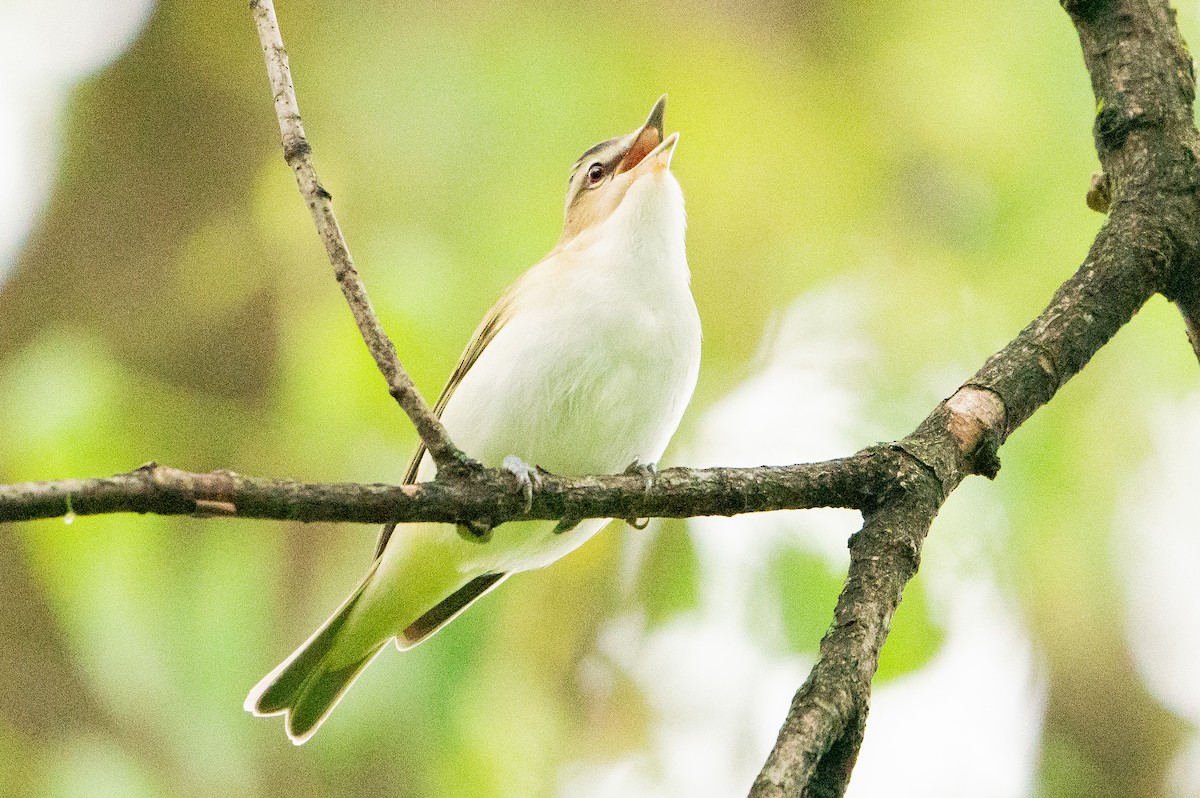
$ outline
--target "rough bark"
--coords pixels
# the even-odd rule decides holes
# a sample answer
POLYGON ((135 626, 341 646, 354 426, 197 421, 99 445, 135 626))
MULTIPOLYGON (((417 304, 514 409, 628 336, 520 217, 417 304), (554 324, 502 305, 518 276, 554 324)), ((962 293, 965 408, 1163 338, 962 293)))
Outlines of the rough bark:
POLYGON ((1087 198, 1091 206, 1111 212, 1078 272, 1058 289, 1047 308, 901 444, 927 468, 913 471, 902 495, 866 515, 864 526, 851 541, 851 568, 836 609, 835 622, 821 643, 819 660, 794 699, 774 748, 751 790, 751 798, 843 795, 861 743, 870 697, 870 680, 905 582, 915 573, 924 536, 942 501, 968 473, 995 474, 997 447, 1088 361, 1157 292, 1179 305, 1198 358, 1200 210, 1197 132, 1193 123, 1194 77, 1192 64, 1166 0, 1095 0, 1063 3, 1077 28, 1098 105, 1094 133, 1104 176, 1094 182, 1087 198), (979 407, 964 428, 962 410, 979 407), (990 399, 963 393, 975 389, 990 399))
POLYGON ((685 517, 821 507, 874 508, 892 494, 903 452, 884 444, 847 458, 827 462, 753 468, 668 469, 658 473, 649 485, 641 475, 567 477, 545 474, 528 510, 514 474, 502 469, 480 469, 456 477, 409 485, 322 484, 244 476, 226 471, 191 473, 151 463, 127 473, 101 478, 0 485, 0 522, 123 512, 314 521, 378 523, 489 521, 494 524, 520 519, 685 517))

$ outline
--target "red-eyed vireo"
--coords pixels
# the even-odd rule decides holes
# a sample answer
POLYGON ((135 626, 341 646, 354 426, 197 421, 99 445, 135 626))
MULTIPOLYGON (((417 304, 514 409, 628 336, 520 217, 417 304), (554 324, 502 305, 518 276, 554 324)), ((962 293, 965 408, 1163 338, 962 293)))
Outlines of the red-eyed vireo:
MULTIPOLYGON (((685 253, 685 214, 681 188, 668 167, 679 135, 662 136, 665 96, 655 104, 646 123, 632 133, 591 147, 575 164, 569 183, 563 235, 553 250, 512 285, 481 322, 435 407, 450 435, 465 452, 487 465, 508 467, 524 480, 537 479, 528 463, 562 475, 604 474, 658 461, 678 425, 695 387, 699 364, 701 335, 685 253)), ((543 567, 580 546, 607 523, 608 519, 510 522, 491 530, 456 528, 452 525, 420 524, 384 528, 375 559, 365 578, 325 624, 249 693, 245 709, 261 716, 285 714, 287 734, 296 745, 308 740, 365 666, 392 640, 400 650, 416 646, 513 573, 543 567)), ((406 483, 432 479, 436 468, 422 447, 407 472, 406 483)))

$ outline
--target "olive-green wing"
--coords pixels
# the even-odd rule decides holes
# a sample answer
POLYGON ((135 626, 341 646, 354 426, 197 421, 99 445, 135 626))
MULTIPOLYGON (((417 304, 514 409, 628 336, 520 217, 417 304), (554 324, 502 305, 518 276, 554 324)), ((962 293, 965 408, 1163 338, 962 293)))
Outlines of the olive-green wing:
MULTIPOLYGON (((440 417, 454 391, 488 345, 511 316, 512 289, 494 305, 476 330, 434 407, 434 414, 440 417)), ((415 482, 421 462, 426 452, 426 445, 422 442, 419 446, 407 470, 402 484, 411 484, 415 482)), ((374 560, 380 556, 397 525, 389 524, 382 527, 374 554, 374 560)))

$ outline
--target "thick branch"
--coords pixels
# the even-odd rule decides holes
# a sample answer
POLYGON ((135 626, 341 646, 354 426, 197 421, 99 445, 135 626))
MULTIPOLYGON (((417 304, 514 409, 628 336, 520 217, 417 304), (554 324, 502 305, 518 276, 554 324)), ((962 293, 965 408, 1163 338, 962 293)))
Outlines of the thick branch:
POLYGON ((870 697, 870 680, 904 585, 915 573, 923 539, 944 498, 970 473, 994 475, 999 466, 995 450, 1085 364, 1158 291, 1175 300, 1183 312, 1198 355, 1200 219, 1200 174, 1197 170, 1197 134, 1192 122, 1194 83, 1191 64, 1165 0, 1083 0, 1064 3, 1077 26, 1097 97, 1096 142, 1105 173, 1103 197, 1095 188, 1089 202, 1112 213, 1078 272, 1059 288, 1048 307, 955 394, 932 413, 900 446, 925 468, 908 469, 904 496, 866 515, 863 529, 852 538, 850 571, 836 609, 835 623, 822 641, 818 663, 795 696, 774 748, 751 791, 751 797, 843 796, 861 743, 870 697))
POLYGON ((1192 296, 1185 299, 1177 300, 1177 305, 1184 319, 1186 332, 1189 341, 1198 360, 1200 360, 1200 296, 1192 296))
MULTIPOLYGON (((840 796, 846 788, 865 729, 870 690, 879 655, 906 582, 916 573, 923 539, 943 499, 935 483, 914 473, 920 487, 898 502, 870 515, 863 527, 851 540, 851 559, 846 583, 836 607, 834 622, 821 643, 818 662, 794 698, 777 743, 750 793, 765 798, 789 798, 801 795, 840 796)), ((920 469, 914 461, 909 467, 920 469)))
POLYGON ((262 47, 280 130, 285 160, 294 172, 300 192, 309 208, 339 283, 367 347, 388 384, 389 392, 413 422, 422 441, 440 470, 455 471, 470 463, 469 459, 454 445, 440 421, 432 412, 399 361, 394 345, 382 327, 361 282, 332 208, 332 195, 319 183, 313 163, 311 147, 306 139, 291 78, 287 54, 282 41, 272 0, 251 0, 251 8, 262 47))
POLYGON ((1200 157, 1200 141, 1194 125, 1195 76, 1193 62, 1176 27, 1174 10, 1163 0, 1150 2, 1082 0, 1062 0, 1077 29, 1096 100, 1095 140, 1116 217, 1122 210, 1132 217, 1138 208, 1146 217, 1146 226, 1158 234, 1160 265, 1168 271, 1161 292, 1180 307, 1196 356, 1200 357, 1200 173, 1195 167, 1200 157))

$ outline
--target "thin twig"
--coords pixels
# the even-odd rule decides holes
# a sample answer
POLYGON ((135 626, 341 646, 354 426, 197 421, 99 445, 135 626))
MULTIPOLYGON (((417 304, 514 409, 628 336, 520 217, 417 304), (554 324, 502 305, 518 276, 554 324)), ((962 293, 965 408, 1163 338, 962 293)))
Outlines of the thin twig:
POLYGON ((441 422, 434 414, 399 361, 395 347, 381 325, 354 266, 351 256, 332 208, 332 196, 319 182, 314 168, 311 147, 306 138, 291 77, 287 53, 283 44, 272 0, 251 0, 250 5, 262 47, 280 131, 285 160, 293 170, 301 195, 308 206, 333 268, 335 276, 350 307, 365 343, 388 386, 389 392, 412 421, 422 441, 442 473, 455 472, 473 464, 465 454, 455 446, 441 422))

